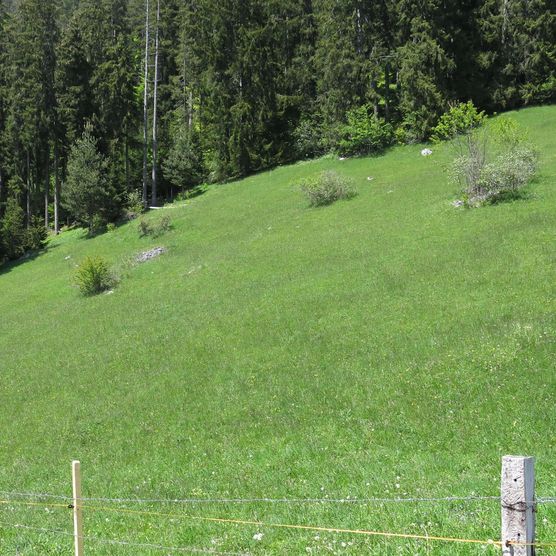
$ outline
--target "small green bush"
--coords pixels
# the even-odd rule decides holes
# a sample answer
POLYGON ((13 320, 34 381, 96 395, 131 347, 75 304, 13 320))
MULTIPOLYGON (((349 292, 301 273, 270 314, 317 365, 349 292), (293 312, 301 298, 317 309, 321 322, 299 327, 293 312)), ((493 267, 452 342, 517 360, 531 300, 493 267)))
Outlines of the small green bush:
POLYGON ((140 214, 144 212, 144 207, 141 194, 138 190, 134 190, 127 193, 126 197, 126 201, 125 216, 128 220, 133 220, 137 218, 140 214))
POLYGON ((107 222, 104 216, 100 214, 95 214, 92 218, 91 224, 89 228, 89 235, 91 236, 95 235, 100 234, 106 231, 107 227, 107 222))
POLYGON ((141 219, 138 224, 138 230, 140 237, 144 237, 148 236, 156 238, 160 236, 165 233, 171 229, 171 223, 170 218, 165 214, 161 219, 156 222, 150 222, 144 219, 141 219))
POLYGON ((78 267, 76 273, 76 282, 82 294, 86 296, 93 296, 111 288, 115 282, 114 278, 106 261, 101 257, 87 257, 78 267))
POLYGON ((366 155, 379 152, 393 143, 395 139, 395 135, 393 127, 382 119, 375 116, 370 105, 364 105, 364 106, 348 111, 346 115, 347 122, 343 127, 341 131, 341 139, 339 144, 340 154, 347 156, 358 155, 366 155))
POLYGON ((496 119, 491 126, 491 133, 496 144, 502 148, 512 150, 517 149, 528 143, 528 132, 520 126, 512 117, 501 117, 496 119))
POLYGON ((466 103, 460 103, 450 108, 450 110, 441 116, 438 124, 433 128, 431 138, 435 142, 452 139, 459 135, 464 135, 481 126, 486 121, 486 115, 484 111, 479 112, 472 102, 471 100, 466 103))
POLYGON ((38 250, 43 248, 45 244, 47 237, 47 231, 42 220, 36 217, 32 217, 31 220, 30 225, 27 231, 26 245, 26 249, 33 250, 38 250))
POLYGON ((357 192, 352 181, 344 177, 333 171, 326 171, 312 177, 307 178, 300 183, 301 190, 309 201, 310 205, 314 207, 329 205, 340 199, 350 199, 357 195, 357 192))
POLYGON ((146 220, 142 218, 139 222, 138 224, 138 228, 139 236, 142 237, 148 236, 152 234, 152 227, 150 223, 146 220))
POLYGON ((117 228, 116 224, 114 223, 108 223, 106 227, 107 232, 112 233, 110 232, 114 232, 117 228))

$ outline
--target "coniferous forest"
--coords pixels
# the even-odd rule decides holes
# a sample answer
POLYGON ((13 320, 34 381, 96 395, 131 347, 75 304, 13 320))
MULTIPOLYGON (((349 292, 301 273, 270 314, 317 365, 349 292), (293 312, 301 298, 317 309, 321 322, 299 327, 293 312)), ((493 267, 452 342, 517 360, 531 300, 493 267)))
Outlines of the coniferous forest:
POLYGON ((118 220, 131 206, 153 206, 204 183, 236 178, 277 165, 341 150, 346 123, 357 125, 363 115, 394 142, 426 141, 439 118, 454 102, 471 100, 478 108, 491 112, 556 101, 556 0, 155 0, 0 0, 0 259, 16 258, 41 244, 47 232, 75 222, 95 228, 118 220))

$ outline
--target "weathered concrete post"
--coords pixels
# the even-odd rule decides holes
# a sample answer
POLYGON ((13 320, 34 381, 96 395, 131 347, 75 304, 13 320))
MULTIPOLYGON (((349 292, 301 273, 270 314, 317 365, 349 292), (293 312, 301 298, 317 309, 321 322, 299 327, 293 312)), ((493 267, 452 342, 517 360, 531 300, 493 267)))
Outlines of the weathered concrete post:
POLYGON ((535 479, 534 472, 534 457, 504 456, 502 460, 501 491, 502 535, 502 555, 507 556, 535 556, 535 547, 530 545, 535 542, 535 516, 536 508, 534 488, 535 479))

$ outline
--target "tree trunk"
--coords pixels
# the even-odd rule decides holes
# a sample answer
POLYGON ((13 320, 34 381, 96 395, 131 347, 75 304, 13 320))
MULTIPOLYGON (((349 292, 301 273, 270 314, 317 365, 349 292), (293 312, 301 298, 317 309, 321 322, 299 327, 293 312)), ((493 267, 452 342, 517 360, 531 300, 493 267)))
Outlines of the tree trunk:
POLYGON ((188 106, 188 128, 189 136, 191 136, 192 127, 193 123, 193 92, 191 89, 189 93, 188 106))
POLYGON ((44 211, 44 221, 45 227, 48 231, 49 225, 49 200, 50 178, 50 157, 47 153, 46 168, 45 184, 44 195, 44 204, 45 202, 44 211))
POLYGON ((54 199, 54 231, 57 236, 59 233, 59 213, 60 193, 59 172, 58 149, 57 143, 55 144, 54 151, 55 176, 54 199))
POLYGON ((127 121, 125 125, 124 140, 124 153, 125 163, 124 161, 125 169, 125 174, 126 192, 129 193, 130 191, 130 186, 129 163, 129 145, 128 130, 127 121))
POLYGON ((157 143, 157 103, 159 70, 158 66, 159 52, 159 38, 160 16, 160 0, 157 0, 157 7, 156 33, 155 40, 155 73, 154 80, 153 103, 153 134, 152 155, 153 159, 152 164, 152 189, 151 202, 152 206, 157 206, 157 180, 158 176, 157 143))
POLYGON ((373 111, 375 118, 377 118, 379 114, 379 95, 377 83, 375 79, 371 79, 371 89, 373 92, 373 111))
POLYGON ((148 104, 149 74, 148 64, 149 62, 149 50, 150 34, 149 27, 150 23, 149 18, 149 0, 146 0, 146 15, 145 34, 144 87, 143 133, 143 197, 142 197, 144 208, 147 208, 148 204, 148 104))
POLYGON ((28 230, 30 226, 31 212, 31 186, 30 163, 30 153, 28 148, 26 154, 26 165, 27 169, 26 182, 26 224, 28 230))

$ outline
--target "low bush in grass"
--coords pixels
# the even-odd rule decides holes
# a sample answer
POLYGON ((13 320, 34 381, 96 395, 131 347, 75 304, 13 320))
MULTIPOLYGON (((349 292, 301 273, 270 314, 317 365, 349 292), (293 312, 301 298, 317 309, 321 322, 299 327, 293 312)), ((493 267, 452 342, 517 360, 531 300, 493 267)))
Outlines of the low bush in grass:
POLYGON ((505 118, 495 121, 489 126, 483 126, 484 114, 476 112, 471 103, 466 103, 459 111, 454 108, 442 123, 445 125, 440 132, 441 125, 437 126, 438 137, 454 138, 453 144, 458 154, 451 165, 454 178, 461 188, 466 206, 479 206, 484 204, 519 198, 523 196, 523 189, 533 178, 537 170, 538 156, 536 149, 528 142, 526 132, 519 127, 515 121, 510 118, 505 118))
POLYGON ((494 161, 485 165, 481 173, 476 198, 491 202, 495 202, 520 198, 524 187, 531 181, 537 171, 537 155, 533 149, 522 146, 497 156, 494 161))
POLYGON ((101 257, 95 256, 91 256, 84 259, 82 263, 77 267, 75 278, 78 286, 82 294, 86 296, 90 296, 98 294, 109 289, 115 285, 115 279, 107 262, 101 257))
POLYGON ((170 218, 166 215, 165 215, 157 221, 153 222, 143 219, 139 220, 138 229, 140 237, 158 237, 169 231, 171 228, 171 223, 170 218))
POLYGON ((300 184, 301 189, 312 207, 329 205, 338 200, 354 198, 357 194, 353 181, 333 171, 326 171, 305 179, 300 184))
POLYGON ((525 145, 503 152, 496 156, 491 162, 487 162, 485 157, 479 157, 475 150, 456 158, 453 164, 453 170, 455 178, 463 187, 464 202, 468 206, 479 206, 486 203, 491 203, 514 199, 523 197, 523 189, 533 178, 537 169, 537 152, 531 147, 525 145))

